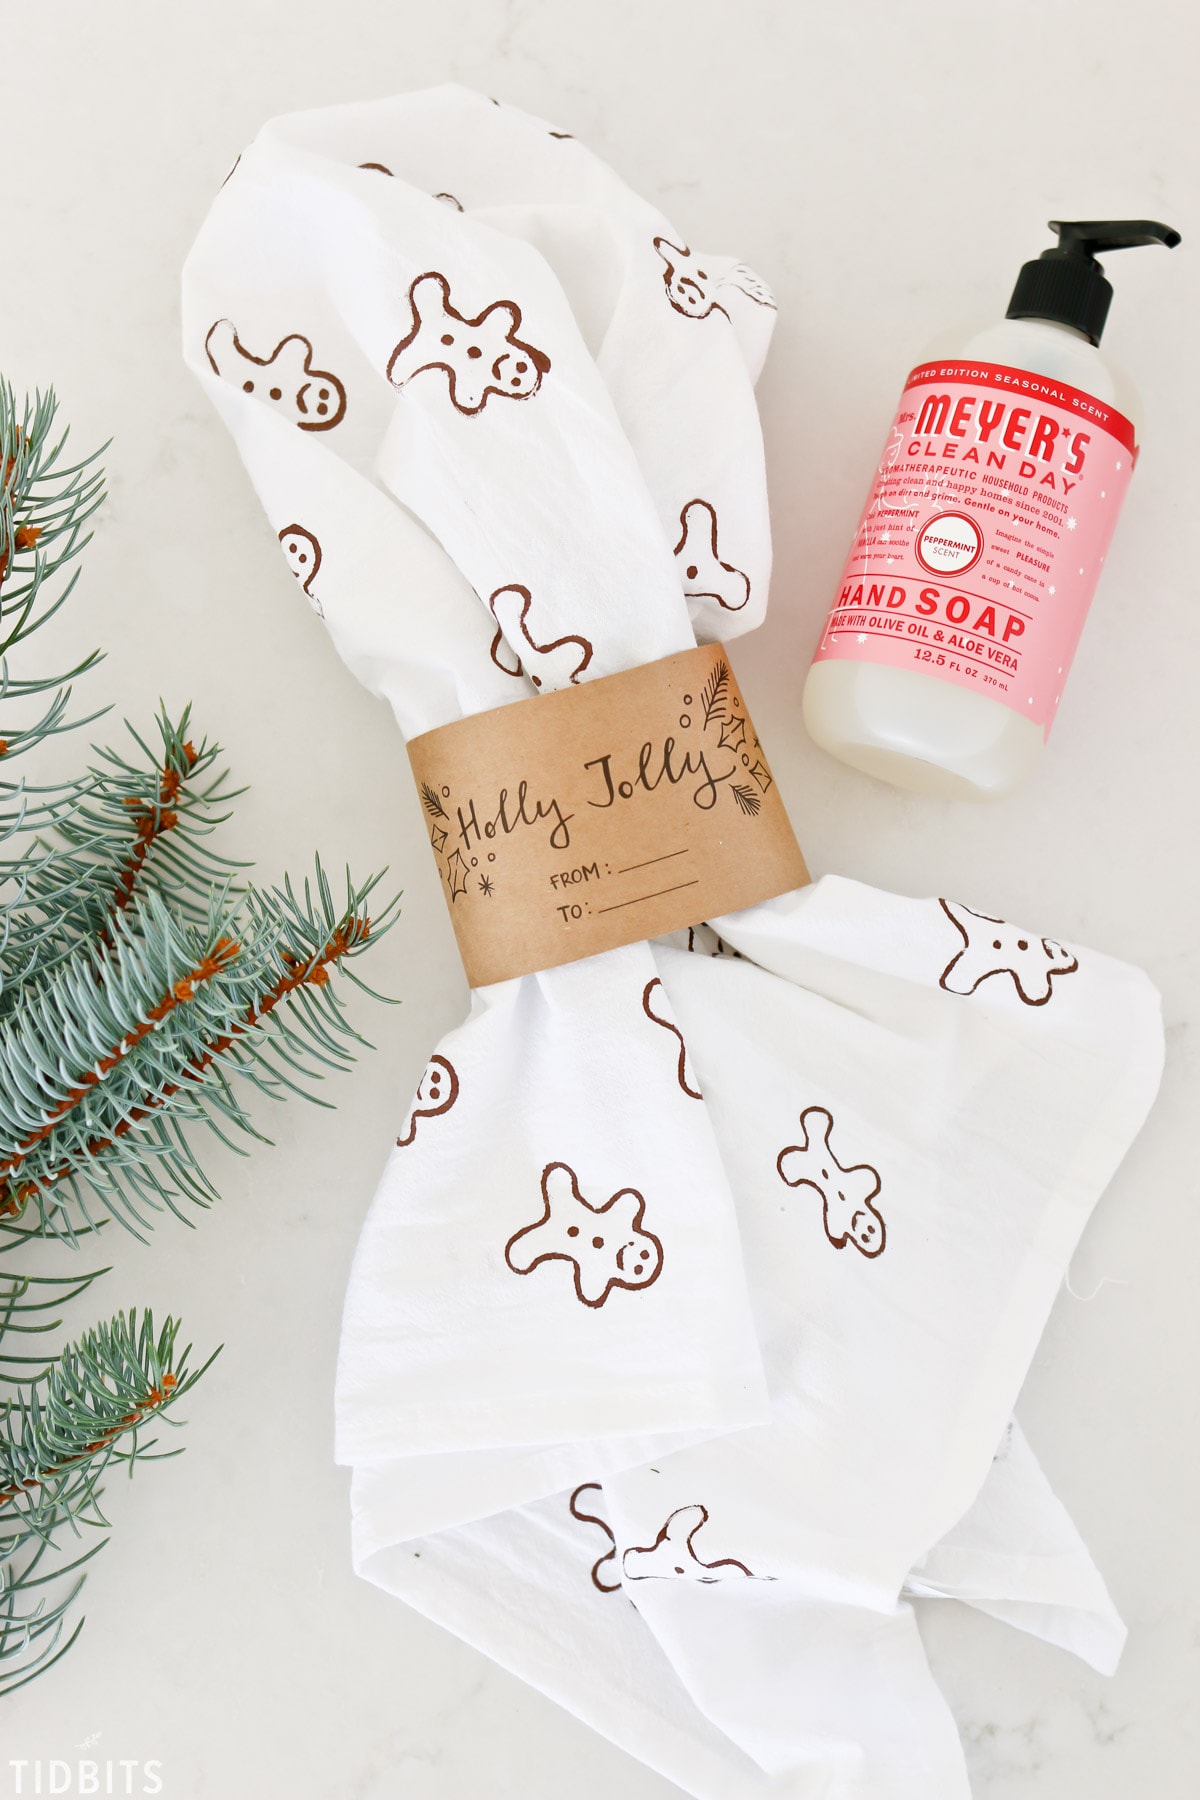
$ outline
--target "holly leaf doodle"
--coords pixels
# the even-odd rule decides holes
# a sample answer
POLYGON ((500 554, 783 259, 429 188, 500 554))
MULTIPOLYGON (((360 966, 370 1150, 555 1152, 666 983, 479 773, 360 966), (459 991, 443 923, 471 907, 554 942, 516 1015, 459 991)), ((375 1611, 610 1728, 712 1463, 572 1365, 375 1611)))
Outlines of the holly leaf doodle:
POLYGON ((460 851, 454 850, 447 860, 445 872, 449 887, 451 902, 468 891, 469 881, 469 868, 460 851))
POLYGON ((719 739, 719 747, 739 751, 744 744, 747 736, 747 723, 744 716, 735 713, 730 715, 722 726, 719 739))

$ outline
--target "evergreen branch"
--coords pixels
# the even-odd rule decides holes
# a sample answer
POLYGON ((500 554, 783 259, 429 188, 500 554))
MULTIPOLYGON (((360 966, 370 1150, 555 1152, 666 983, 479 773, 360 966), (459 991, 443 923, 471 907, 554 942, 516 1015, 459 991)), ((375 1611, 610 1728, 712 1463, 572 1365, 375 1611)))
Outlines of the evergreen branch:
POLYGON ((370 920, 363 920, 357 937, 339 930, 325 945, 313 964, 307 967, 284 951, 287 969, 262 995, 252 1002, 243 1019, 229 1031, 208 1045, 188 1062, 179 1081, 166 1083, 158 1092, 147 1096, 144 1103, 128 1112, 116 1126, 110 1139, 89 1141, 88 1155, 98 1155, 111 1148, 118 1139, 168 1103, 183 1090, 185 1082, 199 1083, 206 1073, 237 1041, 262 1023, 282 1000, 302 985, 322 985, 329 980, 329 967, 347 953, 355 943, 364 944, 370 932, 370 920))
POLYGON ((103 1538, 71 1563, 57 1567, 46 1576, 35 1577, 29 1574, 48 1547, 43 1541, 23 1566, 14 1558, 0 1564, 0 1681, 0 1697, 7 1696, 49 1669, 74 1645, 85 1623, 80 1619, 65 1643, 59 1643, 63 1618, 81 1591, 85 1577, 79 1577, 53 1606, 47 1607, 44 1599, 40 1599, 29 1612, 20 1615, 16 1609, 18 1596, 51 1580, 62 1581, 101 1550, 108 1540, 103 1538), (10 1660, 32 1650, 29 1660, 10 1672, 7 1666, 10 1660), (49 1634, 49 1644, 38 1642, 49 1634))
POLYGON ((157 1335, 149 1311, 139 1321, 133 1310, 87 1332, 35 1383, 21 1405, 9 1408, 0 1441, 0 1695, 9 1694, 51 1666, 73 1645, 84 1621, 62 1642, 63 1620, 77 1598, 85 1578, 79 1572, 108 1542, 105 1536, 65 1563, 52 1558, 59 1534, 69 1527, 78 1537, 80 1525, 105 1526, 98 1505, 102 1473, 112 1459, 126 1460, 130 1467, 155 1456, 153 1440, 138 1439, 147 1425, 163 1416, 211 1365, 212 1356, 195 1372, 187 1369, 188 1349, 177 1355, 178 1324, 170 1318, 157 1335))
POLYGON ((0 1436, 0 1514, 20 1500, 28 1505, 21 1523, 28 1526, 48 1499, 61 1493, 64 1480, 86 1463, 91 1489, 121 1438, 131 1435, 168 1409, 205 1371, 187 1372, 187 1348, 176 1358, 177 1322, 169 1317, 156 1337, 148 1309, 139 1323, 135 1309, 95 1328, 67 1347, 41 1383, 10 1411, 7 1434, 0 1436))
MULTIPOLYGON (((30 748, 66 730, 76 729, 99 718, 103 710, 67 724, 66 712, 72 693, 70 686, 59 684, 41 717, 20 728, 8 727, 8 736, 0 737, 0 759, 10 763, 30 748)), ((0 668, 0 700, 44 691, 44 683, 22 684, 7 678, 7 670, 0 668)), ((12 807, 25 793, 44 790, 30 789, 25 782, 16 783, 0 781, 0 806, 12 807)), ((91 656, 56 680, 63 684, 88 671, 97 659, 91 656)), ((0 837, 9 835, 5 811, 0 811, 0 837)), ((56 787, 45 791, 58 794, 62 789, 56 787)))
MULTIPOLYGON (((72 594, 87 524, 105 496, 96 455, 68 465, 52 392, 17 407, 11 388, 0 380, 0 845, 0 1095, 0 1255, 47 1234, 71 1241, 114 1217, 140 1236, 152 1213, 217 1198, 188 1135, 200 1123, 236 1150, 260 1134, 239 1095, 241 1082, 279 1099, 347 1066, 360 1036, 347 1021, 335 971, 370 993, 349 965, 395 921, 398 898, 370 918, 365 904, 379 877, 348 891, 339 908, 318 862, 314 883, 264 892, 233 887, 235 865, 206 842, 234 797, 209 745, 191 741, 187 710, 176 720, 159 714, 160 753, 133 732, 134 756, 106 749, 78 779, 39 788, 9 774, 11 764, 53 734, 86 722, 67 719, 72 682, 96 663, 93 653, 62 676, 16 678, 5 655, 48 621, 72 594)), ((0 1696, 49 1669, 76 1641, 82 1621, 64 1637, 64 1623, 104 1537, 64 1563, 58 1554, 62 1533, 103 1526, 100 1480, 111 1461, 138 1462, 161 1455, 151 1430, 210 1365, 189 1373, 173 1319, 156 1335, 150 1313, 118 1315, 52 1357, 8 1349, 9 1333, 33 1350, 60 1325, 59 1313, 104 1270, 68 1277, 0 1276, 0 1459, 0 1696)))
POLYGON ((237 863, 215 853, 205 840, 228 815, 228 802, 236 797, 223 770, 212 772, 219 749, 203 741, 197 750, 189 735, 190 707, 174 722, 164 711, 157 721, 161 747, 156 754, 130 729, 144 762, 134 762, 108 749, 74 786, 52 790, 40 810, 48 825, 20 856, 0 861, 0 896, 8 884, 11 897, 0 900, 0 1018, 15 1007, 27 982, 41 980, 84 940, 111 944, 111 914, 127 908, 135 890, 157 891, 176 910, 197 921, 206 916, 214 887, 226 884, 237 863))
MULTIPOLYGON (((80 553, 87 541, 81 532, 104 499, 104 477, 97 465, 102 449, 69 467, 60 463, 68 433, 52 443, 51 432, 58 406, 53 391, 27 400, 19 411, 11 385, 0 380, 0 610, 7 624, 0 638, 0 657, 44 623, 65 599, 69 588, 39 610, 42 587, 80 553)), ((41 687, 55 685, 48 679, 41 687)))
MULTIPOLYGON (((40 1315, 50 1312, 60 1313, 62 1307, 85 1292, 107 1269, 66 1277, 0 1276, 0 1346, 10 1333, 28 1336, 43 1335, 60 1329, 62 1317, 44 1318, 40 1315), (52 1290, 46 1297, 40 1297, 42 1289, 52 1290)), ((49 1366, 47 1357, 27 1357, 15 1354, 0 1347, 0 1381, 13 1385, 29 1382, 29 1375, 3 1373, 3 1366, 31 1365, 38 1370, 37 1380, 49 1366)), ((8 1404, 0 1401, 0 1423, 7 1416, 8 1404)))
POLYGON ((176 981, 156 1003, 145 1010, 144 1017, 135 1025, 51 1107, 40 1125, 18 1143, 11 1155, 0 1162, 0 1177, 6 1177, 20 1168, 27 1153, 52 1132, 57 1124, 70 1113, 103 1078, 176 1008, 194 998, 197 987, 215 977, 239 952, 240 945, 220 937, 211 951, 176 981))
POLYGON ((206 1206, 214 1196, 179 1125, 202 1120, 215 1128, 214 1112, 244 1134, 258 1135, 230 1086, 230 1076, 241 1077, 275 1098, 290 1091, 315 1100, 307 1085, 323 1069, 343 1070, 351 1059, 346 1040, 362 1041, 344 1020, 329 974, 357 955, 395 921, 396 901, 373 923, 364 904, 375 880, 356 891, 348 879, 347 902, 340 914, 319 864, 316 895, 306 882, 303 902, 288 885, 267 895, 251 889, 235 911, 216 900, 196 955, 194 937, 181 929, 155 895, 141 898, 113 921, 116 944, 84 966, 74 957, 0 1029, 0 1215, 9 1230, 36 1200, 40 1231, 73 1237, 54 1192, 62 1185, 79 1206, 84 1229, 94 1229, 80 1181, 96 1193, 131 1230, 147 1224, 145 1208, 177 1210, 177 1196, 206 1206))

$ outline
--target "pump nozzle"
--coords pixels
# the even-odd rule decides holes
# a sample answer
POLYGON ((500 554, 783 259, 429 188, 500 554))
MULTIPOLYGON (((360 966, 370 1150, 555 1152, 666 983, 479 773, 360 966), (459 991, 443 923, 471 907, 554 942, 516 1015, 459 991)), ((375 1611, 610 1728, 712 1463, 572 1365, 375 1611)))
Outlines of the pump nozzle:
POLYGON ((1042 254, 1050 257, 1062 253, 1092 256, 1100 252, 1160 243, 1171 249, 1181 242, 1180 234, 1172 228, 1153 220, 1121 220, 1117 221, 1049 221, 1049 228, 1057 233, 1059 238, 1058 252, 1051 250, 1042 254))
POLYGON ((1153 220, 1112 220, 1108 221, 1049 221, 1049 228, 1058 234, 1059 244, 1022 266, 1006 315, 1010 318, 1035 318, 1066 325, 1084 333, 1093 344, 1099 344, 1113 292, 1094 253, 1153 244, 1174 248, 1181 240, 1178 231, 1153 220))

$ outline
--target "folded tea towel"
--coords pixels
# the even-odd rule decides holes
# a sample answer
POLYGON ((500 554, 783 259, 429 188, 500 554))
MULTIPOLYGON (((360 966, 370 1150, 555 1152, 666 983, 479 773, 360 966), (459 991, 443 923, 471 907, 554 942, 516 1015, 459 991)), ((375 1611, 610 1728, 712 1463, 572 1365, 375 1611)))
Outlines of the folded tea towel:
MULTIPOLYGON (((911 1609, 901 1604, 884 1613, 806 1598, 793 1590, 737 1578, 689 1586, 701 1634, 711 1642, 714 1627, 727 1632, 724 1706, 739 1698, 766 1741, 787 1732, 789 1767, 769 1771, 722 1731, 680 1682, 615 1571, 612 1535, 596 1486, 582 1483, 578 1489, 410 1544, 381 1546, 359 1565, 371 1580, 447 1628, 699 1800, 969 1800, 962 1753, 952 1718, 929 1672, 911 1609), (744 1627, 758 1616, 771 1627, 772 1653, 765 1662, 744 1627)), ((701 1554, 710 1520, 694 1538, 701 1554)))
MULTIPOLYGON (((708 1800, 815 1800, 851 1794, 910 1800, 966 1795, 961 1752, 944 1703, 933 1685, 908 1607, 869 1611, 794 1597, 796 1630, 771 1633, 777 1656, 750 1664, 771 1728, 786 1720, 808 1742, 789 1771, 769 1774, 705 1715, 674 1675, 630 1598, 653 1571, 654 1546, 634 1546, 624 1595, 617 1545, 601 1485, 595 1482, 471 1525, 403 1543, 391 1529, 387 1515, 388 1471, 355 1470, 356 1565, 365 1576, 459 1636, 690 1793, 708 1800)), ((1010 1423, 973 1510, 905 1585, 916 1593, 958 1597, 1026 1627, 1070 1647, 1105 1667, 1122 1634, 1098 1575, 1049 1490, 1042 1488, 1019 1428, 1010 1423)), ((696 1600, 761 1594, 761 1585, 743 1586, 740 1566, 724 1559, 734 1545, 715 1536, 706 1507, 679 1512, 656 1552, 671 1551, 668 1573, 690 1565, 702 1581, 696 1600)), ((748 1648, 734 1619, 737 1662, 748 1648)), ((711 1636, 703 1612, 696 1631, 711 1636)))
MULTIPOLYGON (((614 192, 645 222, 623 233, 657 263, 655 215, 580 150, 536 132, 552 156, 549 182, 523 144, 531 128, 477 96, 452 91, 267 128, 223 190, 190 261, 184 290, 187 350, 233 430, 290 561, 354 665, 393 699, 406 735, 550 687, 661 657, 695 642, 675 556, 561 281, 520 231, 537 236, 540 208, 523 205, 522 165, 532 168, 530 196, 554 217, 577 182, 552 173, 556 151, 596 189, 588 217, 614 192), (429 536, 413 562, 414 519, 448 545, 470 583, 431 580, 429 536), (443 170, 430 190, 410 177, 431 155, 443 170), (400 507, 371 478, 376 468, 403 490, 400 507), (496 163, 497 141, 516 145, 516 162, 496 163), (343 145, 339 161, 320 151, 332 132, 343 145)), ((363 1242, 342 1376, 342 1447, 348 1456, 503 1450, 633 1437, 719 1430, 767 1416, 729 1189, 705 1114, 684 1106, 655 1032, 629 1039, 655 965, 642 944, 478 994, 469 1021, 439 1047, 397 1146, 363 1242), (629 1218, 629 1269, 580 1273, 578 1283, 518 1278, 505 1247, 564 1188, 597 1207, 628 1191, 644 1198, 644 1231, 629 1218), (397 1279, 418 1303, 396 1307, 397 1279)), ((700 382, 730 395, 726 418, 695 429, 689 479, 736 517, 762 509, 761 449, 750 379, 731 333, 701 351, 700 382)), ((665 330, 657 380, 685 392, 688 356, 665 330)), ((761 519, 745 560, 761 593, 769 545, 761 519)), ((762 616, 742 592, 735 618, 762 616)), ((471 1475, 466 1502, 491 1504, 471 1475)))
MULTIPOLYGON (((636 946, 474 993, 469 1019, 436 1048, 392 1152, 358 1248, 346 1308, 338 1386, 338 1457, 353 1466, 357 1566, 516 1668, 695 1793, 957 1797, 963 1768, 900 1593, 906 1579, 975 1587, 979 1598, 1071 1610, 1084 1590, 1016 1593, 981 1535, 947 1538, 987 1484, 1015 1395, 1080 1229, 1153 1099, 1162 1048, 1156 996, 1138 972, 947 901, 911 901, 832 878, 669 943, 636 946), (576 1622, 579 1534, 604 1530, 612 1552, 604 1626, 576 1622), (962 1559, 938 1575, 938 1540, 962 1559)), ((773 321, 770 295, 744 265, 699 253, 581 146, 537 121, 455 88, 388 102, 275 121, 242 158, 201 232, 184 277, 185 350, 236 439, 291 568, 352 669, 390 701, 405 734, 742 630, 762 619, 770 552, 753 386, 773 321)), ((1038 1550, 1048 1493, 1014 1481, 994 1501, 1038 1550)))
POLYGON ((967 1513, 910 1571, 903 1590, 909 1596, 956 1599, 1077 1654, 1102 1674, 1114 1673, 1128 1635, 1104 1583, 1066 1511, 1055 1496, 1016 1420, 1006 1428, 984 1485, 967 1513))

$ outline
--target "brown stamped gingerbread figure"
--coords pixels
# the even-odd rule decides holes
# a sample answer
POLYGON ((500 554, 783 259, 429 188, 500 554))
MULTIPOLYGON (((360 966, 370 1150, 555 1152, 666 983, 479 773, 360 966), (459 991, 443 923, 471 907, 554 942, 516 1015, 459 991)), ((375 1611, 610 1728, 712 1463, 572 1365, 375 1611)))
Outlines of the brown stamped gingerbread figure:
POLYGON ((850 1243, 867 1258, 879 1257, 886 1245, 886 1224, 873 1203, 882 1186, 878 1170, 867 1164, 843 1166, 832 1150, 830 1140, 834 1122, 828 1109, 814 1105, 804 1110, 799 1121, 805 1138, 801 1145, 784 1147, 777 1159, 778 1174, 789 1187, 812 1187, 823 1203, 824 1230, 831 1245, 840 1250, 850 1243))
MULTIPOLYGON (((591 1571, 592 1584, 601 1592, 607 1594, 621 1591, 621 1582, 616 1570, 616 1539, 609 1524, 600 1514, 584 1511, 579 1502, 584 1495, 593 1493, 602 1498, 602 1487, 595 1481, 579 1484, 569 1497, 569 1511, 578 1521, 598 1526, 608 1541, 608 1547, 594 1562, 591 1571)), ((590 1500, 587 1504, 596 1504, 590 1500)))
POLYGON ((642 1007, 648 1019, 668 1032, 677 1040, 676 1074, 679 1087, 688 1097, 699 1100, 703 1097, 689 1068, 686 1046, 682 1033, 672 1019, 662 1016, 665 1007, 666 995, 660 978, 656 977, 645 985, 642 996, 642 1007))
POLYGON ((643 1290, 653 1284, 661 1273, 664 1251, 658 1238, 643 1228, 645 1201, 637 1190, 621 1189, 601 1206, 594 1206, 582 1196, 575 1171, 563 1161, 547 1164, 541 1176, 542 1217, 514 1233, 505 1246, 505 1259, 512 1272, 525 1276, 544 1263, 562 1261, 571 1267, 576 1298, 590 1308, 600 1308, 615 1289, 643 1290))
POLYGON ((316 535, 299 524, 294 523, 284 527, 277 535, 289 568, 317 613, 324 618, 324 611, 313 584, 322 562, 322 551, 316 535))
POLYGON ((663 235, 654 238, 654 247, 664 265, 663 278, 667 297, 672 307, 683 316, 695 319, 705 318, 716 312, 728 316, 727 309, 716 296, 734 289, 755 303, 774 310, 775 302, 766 284, 745 265, 735 264, 718 277, 702 266, 689 247, 675 244, 663 235))
POLYGON ((592 659, 593 645, 586 637, 571 634, 543 643, 536 642, 529 624, 529 615, 533 604, 530 590, 519 584, 511 584, 498 589, 489 596, 488 605, 498 626, 490 648, 491 660, 507 674, 518 677, 524 672, 536 688, 552 690, 569 685, 576 685, 592 659))
POLYGON ((706 1562, 695 1547, 695 1539, 710 1516, 704 1504, 695 1503, 678 1508, 669 1516, 651 1546, 633 1546, 625 1550, 622 1559, 622 1573, 625 1581, 632 1582, 652 1579, 691 1580, 708 1585, 729 1578, 755 1578, 746 1564, 734 1558, 720 1558, 706 1562))
POLYGON ((408 297, 412 312, 412 327, 396 346, 387 365, 387 378, 399 389, 425 371, 441 371, 447 376, 450 401, 459 412, 470 415, 481 413, 491 395, 524 400, 535 394, 551 365, 548 355, 516 336, 523 316, 517 303, 499 299, 471 318, 452 305, 449 281, 442 273, 430 271, 413 280, 408 297))
POLYGON ((681 574, 685 595, 690 599, 712 599, 725 610, 742 610, 750 597, 750 583, 747 576, 732 565, 721 560, 718 554, 717 515, 712 505, 703 499, 693 499, 683 507, 680 517, 682 535, 674 550, 676 562, 681 574))
POLYGON ((404 1132, 396 1139, 396 1147, 406 1147, 414 1142, 418 1119, 438 1117, 448 1112, 458 1099, 460 1090, 459 1078, 455 1069, 448 1059, 436 1053, 430 1060, 422 1076, 404 1132))
POLYGON ((206 356, 214 372, 247 394, 277 409, 283 417, 303 430, 312 432, 330 430, 342 421, 346 408, 346 390, 336 375, 313 366, 313 347, 308 338, 295 332, 279 341, 268 356, 260 357, 245 347, 230 319, 219 319, 211 326, 205 341, 206 356))
POLYGON ((1010 976, 1019 999, 1028 1006, 1041 1007, 1053 997, 1053 978, 1076 972, 1079 960, 1056 941, 1036 936, 990 916, 980 914, 958 903, 941 899, 939 905, 961 935, 962 944, 940 976, 939 985, 949 993, 972 995, 983 983, 996 976, 1010 976))

